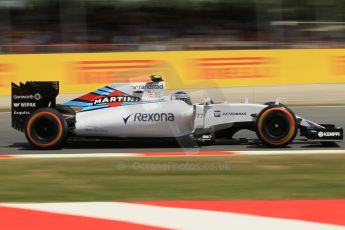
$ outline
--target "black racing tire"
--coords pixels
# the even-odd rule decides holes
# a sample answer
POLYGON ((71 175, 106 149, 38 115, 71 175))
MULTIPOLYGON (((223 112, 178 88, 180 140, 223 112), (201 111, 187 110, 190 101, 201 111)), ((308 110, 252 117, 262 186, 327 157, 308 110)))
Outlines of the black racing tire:
POLYGON ((288 108, 284 106, 280 105, 281 106, 276 105, 272 106, 269 106, 262 110, 259 114, 256 121, 255 128, 256 133, 259 139, 266 145, 270 147, 284 147, 291 143, 297 135, 298 127, 296 117, 292 111, 288 108))
POLYGON ((42 108, 37 110, 29 116, 26 122, 24 131, 27 139, 31 145, 38 149, 58 149, 62 148, 65 142, 67 135, 68 128, 67 123, 60 112, 54 109, 50 108, 42 108))

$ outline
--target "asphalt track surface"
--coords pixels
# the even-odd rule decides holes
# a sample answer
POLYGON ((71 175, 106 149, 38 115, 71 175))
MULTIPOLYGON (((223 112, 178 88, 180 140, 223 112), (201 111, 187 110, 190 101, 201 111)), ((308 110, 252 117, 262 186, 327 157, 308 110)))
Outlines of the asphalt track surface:
MULTIPOLYGON (((255 144, 216 145, 210 146, 204 146, 193 148, 189 148, 181 147, 179 143, 143 142, 111 142, 104 143, 104 142, 68 144, 64 149, 58 150, 41 151, 33 149, 27 142, 24 134, 11 128, 11 118, 10 113, 3 112, 5 113, 0 113, 0 154, 28 154, 43 153, 47 154, 52 153, 66 154, 77 153, 129 153, 152 152, 164 152, 187 151, 232 151, 255 150, 273 150, 263 146, 255 144)), ((291 107, 292 110, 298 115, 319 123, 331 123, 344 128, 345 126, 345 106, 316 106, 314 107, 291 107)), ((345 142, 339 142, 335 145, 329 146, 324 146, 317 142, 308 142, 302 141, 297 135, 295 142, 282 150, 309 150, 335 149, 333 150, 345 149, 345 142)), ((235 136, 246 138, 256 138, 255 133, 245 131, 241 131, 235 136)))

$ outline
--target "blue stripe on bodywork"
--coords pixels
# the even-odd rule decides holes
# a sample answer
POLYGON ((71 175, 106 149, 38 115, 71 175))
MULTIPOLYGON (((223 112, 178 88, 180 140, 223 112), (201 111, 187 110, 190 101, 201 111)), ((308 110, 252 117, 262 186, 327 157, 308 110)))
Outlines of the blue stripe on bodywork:
POLYGON ((94 91, 93 93, 100 95, 105 96, 109 95, 110 92, 106 92, 98 90, 94 91))
POLYGON ((103 87, 105 88, 98 89, 102 91, 111 93, 115 91, 114 89, 111 89, 107 87, 103 87))
POLYGON ((106 105, 95 105, 97 106, 92 106, 83 108, 81 111, 82 112, 90 111, 100 109, 107 108, 110 106, 106 105))
POLYGON ((81 107, 92 106, 93 104, 93 103, 78 101, 70 101, 65 103, 62 105, 70 106, 81 107))

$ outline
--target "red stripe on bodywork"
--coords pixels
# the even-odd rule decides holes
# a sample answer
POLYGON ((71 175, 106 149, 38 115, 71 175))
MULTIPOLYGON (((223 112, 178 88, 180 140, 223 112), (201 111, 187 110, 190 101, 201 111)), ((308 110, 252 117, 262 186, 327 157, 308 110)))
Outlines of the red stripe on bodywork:
POLYGON ((163 201, 141 202, 136 202, 136 203, 169 207, 185 208, 207 210, 238 213, 269 217, 288 219, 292 219, 315 222, 345 226, 345 200, 287 200, 265 201, 253 201, 250 200, 246 201, 163 201))
POLYGON ((108 95, 110 96, 123 96, 126 94, 124 92, 116 90, 116 91, 113 92, 108 95))
POLYGON ((164 229, 155 227, 136 224, 119 221, 116 221, 101 219, 85 217, 69 215, 58 214, 46 212, 4 207, 0 207, 0 214, 1 218, 0 223, 0 229, 9 230, 21 230, 25 229, 40 230, 60 230, 64 229, 83 230, 96 230, 94 229, 107 230, 122 229, 135 230, 164 229))
POLYGON ((78 98, 77 99, 85 101, 92 102, 97 99, 100 98, 104 97, 104 96, 92 94, 93 93, 89 93, 89 94, 84 95, 78 98))

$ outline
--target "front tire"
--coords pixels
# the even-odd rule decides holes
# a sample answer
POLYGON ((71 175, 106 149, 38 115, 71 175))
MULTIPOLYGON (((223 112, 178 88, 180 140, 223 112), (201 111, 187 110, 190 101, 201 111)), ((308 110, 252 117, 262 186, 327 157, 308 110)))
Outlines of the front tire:
POLYGON ((296 118, 294 114, 291 110, 284 106, 279 106, 275 105, 273 106, 269 106, 262 110, 258 116, 256 123, 256 133, 260 140, 266 145, 272 147, 283 147, 287 145, 292 142, 292 141, 296 136, 298 129, 296 118))
POLYGON ((62 148, 67 136, 67 132, 68 128, 66 120, 63 117, 61 113, 54 109, 50 108, 43 108, 38 110, 31 114, 26 123, 24 131, 27 139, 31 145, 39 149, 57 149, 62 148))

